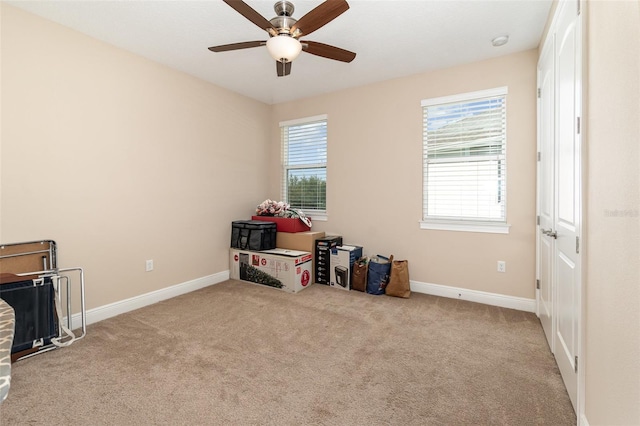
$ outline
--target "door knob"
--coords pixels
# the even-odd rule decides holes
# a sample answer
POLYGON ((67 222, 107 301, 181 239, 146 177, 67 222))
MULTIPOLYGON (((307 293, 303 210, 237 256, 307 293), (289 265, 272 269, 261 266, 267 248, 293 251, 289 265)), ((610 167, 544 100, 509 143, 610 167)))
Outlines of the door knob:
POLYGON ((557 239, 557 232, 556 232, 551 229, 546 229, 548 230, 542 229, 541 228, 541 232, 546 235, 555 239, 557 239))

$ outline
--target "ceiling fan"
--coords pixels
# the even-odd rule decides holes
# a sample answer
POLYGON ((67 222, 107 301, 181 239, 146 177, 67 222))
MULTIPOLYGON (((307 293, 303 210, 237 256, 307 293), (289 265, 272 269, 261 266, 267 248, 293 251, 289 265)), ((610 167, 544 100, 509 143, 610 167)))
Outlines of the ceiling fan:
POLYGON ((265 45, 270 54, 276 61, 277 75, 280 77, 289 75, 291 71, 291 62, 298 56, 301 51, 326 58, 344 62, 350 62, 355 58, 356 53, 333 46, 317 42, 298 39, 322 27, 349 9, 348 3, 344 0, 326 0, 298 20, 291 17, 295 9, 291 2, 284 0, 277 1, 273 7, 277 15, 269 21, 242 0, 222 0, 250 21, 267 32, 270 38, 265 41, 250 41, 209 47, 209 51, 220 52, 257 47, 265 45))

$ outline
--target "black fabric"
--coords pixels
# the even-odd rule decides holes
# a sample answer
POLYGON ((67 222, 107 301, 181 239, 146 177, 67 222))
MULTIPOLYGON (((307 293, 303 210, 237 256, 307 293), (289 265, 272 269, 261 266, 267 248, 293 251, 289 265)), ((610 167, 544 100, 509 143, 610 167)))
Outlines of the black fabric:
POLYGON ((257 251, 264 250, 268 250, 276 248, 276 223, 264 221, 248 220, 232 221, 231 243, 231 247, 246 250, 252 250, 257 251))
POLYGON ((57 316, 55 312, 55 293, 51 278, 46 278, 41 281, 37 281, 34 286, 34 280, 28 280, 0 285, 0 297, 15 310, 15 330, 12 348, 12 353, 20 352, 32 348, 35 340, 43 339, 43 345, 49 345, 52 337, 59 337, 57 316))

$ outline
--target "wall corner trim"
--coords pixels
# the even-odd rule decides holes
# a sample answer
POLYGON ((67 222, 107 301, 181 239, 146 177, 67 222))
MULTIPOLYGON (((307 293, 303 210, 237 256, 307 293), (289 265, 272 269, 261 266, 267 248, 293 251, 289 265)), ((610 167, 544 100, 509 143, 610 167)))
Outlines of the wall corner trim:
MULTIPOLYGON (((229 279, 229 270, 221 272, 195 279, 131 298, 94 308, 87 311, 87 325, 91 324, 137 309, 154 304, 161 301, 175 297, 225 281, 229 279)), ((72 315, 72 326, 81 324, 81 315, 79 313, 72 315)))
POLYGON ((579 425, 582 426, 589 426, 589 422, 588 422, 585 414, 583 413, 580 417, 579 425))
POLYGON ((531 299, 473 290, 442 285, 415 281, 410 281, 411 290, 420 293, 431 295, 463 300, 517 310, 536 313, 536 303, 535 299, 531 299))

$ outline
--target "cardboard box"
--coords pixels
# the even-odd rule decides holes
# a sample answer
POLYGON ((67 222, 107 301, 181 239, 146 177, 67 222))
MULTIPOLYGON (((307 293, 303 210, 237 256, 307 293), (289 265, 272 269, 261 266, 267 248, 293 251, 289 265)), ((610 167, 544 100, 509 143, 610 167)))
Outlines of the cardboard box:
POLYGON ((315 249, 316 240, 325 236, 325 232, 315 231, 309 231, 305 232, 298 232, 294 233, 284 232, 276 232, 276 248, 280 248, 303 251, 313 253, 315 249))
POLYGON ((332 247, 330 258, 330 281, 329 286, 345 290, 350 290, 351 286, 351 271, 356 260, 362 257, 363 249, 359 246, 353 246, 344 245, 342 246, 332 247))
MULTIPOLYGON (((316 240, 325 236, 325 232, 317 231, 309 231, 307 232, 296 232, 298 233, 280 232, 276 232, 276 248, 280 248, 292 250, 296 250, 314 253, 315 249, 316 240)), ((312 271, 315 271, 315 256, 312 260, 312 271)))
POLYGON ((252 216, 252 220, 272 222, 276 223, 277 228, 277 232, 286 232, 293 233, 310 231, 310 227, 305 224, 298 218, 289 218, 269 216, 252 216))
POLYGON ((319 284, 329 285, 330 281, 330 277, 329 273, 331 248, 342 245, 342 236, 324 236, 326 237, 316 239, 315 262, 315 282, 319 284))
POLYGON ((230 278, 272 287, 292 293, 297 293, 312 284, 312 275, 311 262, 313 255, 308 252, 280 249, 276 249, 257 252, 231 248, 230 253, 230 278))

